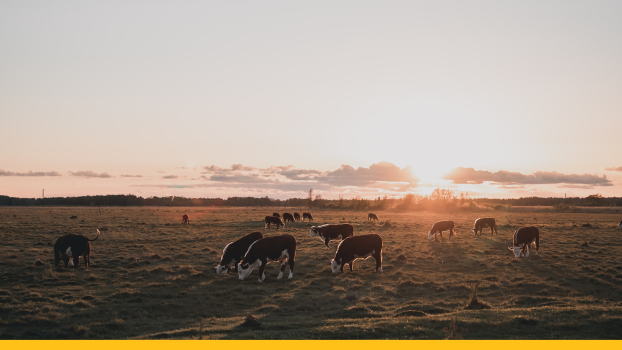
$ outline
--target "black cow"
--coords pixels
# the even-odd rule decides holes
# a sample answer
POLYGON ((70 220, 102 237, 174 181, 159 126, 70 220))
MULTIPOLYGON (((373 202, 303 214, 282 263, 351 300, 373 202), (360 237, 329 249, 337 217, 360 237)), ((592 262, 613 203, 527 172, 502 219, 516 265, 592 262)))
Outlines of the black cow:
POLYGON ((294 216, 290 213, 284 213, 283 216, 283 221, 286 222, 294 222, 294 216))
POLYGON ((487 227, 491 229, 491 234, 492 236, 495 232, 498 236, 495 219, 493 218, 479 218, 475 221, 474 225, 474 228, 472 229, 475 235, 477 235, 479 230, 480 237, 481 236, 483 229, 487 227))
POLYGON ((263 282, 265 278, 264 270, 268 262, 273 261, 281 261, 281 269, 277 279, 281 279, 287 263, 291 269, 288 278, 293 278, 296 249, 296 240, 292 235, 285 234, 280 236, 274 236, 261 239, 253 243, 248 250, 242 261, 238 265, 238 272, 240 280, 243 280, 250 275, 253 269, 259 268, 259 282, 263 282))
POLYGON ((280 214, 278 213, 273 213, 272 216, 276 217, 280 217, 280 214))
POLYGON ((305 218, 308 219, 310 220, 308 221, 313 221, 313 217, 311 213, 303 213, 302 221, 303 219, 303 222, 305 218))
POLYGON ((295 221, 300 221, 301 219, 301 217, 299 213, 294 213, 294 217, 295 221))
POLYGON ((372 213, 369 213, 368 216, 368 221, 379 221, 379 220, 376 214, 372 213))
POLYGON ((265 228, 270 228, 271 223, 272 224, 276 224, 277 226, 277 230, 282 226, 284 227, 285 225, 281 219, 280 217, 270 216, 266 216, 264 220, 265 224, 265 228))
POLYGON ((428 240, 432 239, 433 237, 436 241, 436 235, 440 233, 441 239, 443 241, 442 232, 445 231, 449 230, 449 240, 453 236, 455 232, 454 229, 454 222, 449 220, 447 221, 441 221, 434 223, 433 227, 432 228, 428 233, 428 240))
POLYGON ((524 227, 517 230, 514 235, 513 242, 513 247, 508 247, 509 250, 513 251, 516 258, 522 257, 523 256, 528 257, 530 252, 530 246, 534 241, 536 245, 536 251, 535 255, 540 255, 538 254, 539 248, 539 241, 540 241, 538 228, 534 227, 524 227))
POLYGON ((310 232, 310 237, 317 237, 325 243, 326 247, 325 249, 329 249, 329 244, 330 240, 342 240, 353 236, 353 232, 354 230, 352 224, 339 224, 331 225, 328 224, 320 226, 312 226, 310 232))
POLYGON ((231 266, 237 273, 237 265, 243 258, 251 244, 258 240, 263 238, 263 234, 260 232, 252 232, 242 237, 236 241, 228 244, 224 247, 220 263, 216 268, 216 273, 228 273, 231 266))
POLYGON ((371 234, 367 235, 355 236, 343 240, 339 245, 336 252, 335 257, 331 262, 332 273, 343 272, 344 265, 349 263, 350 271, 353 271, 353 262, 357 259, 366 259, 373 256, 376 261, 376 272, 382 272, 382 250, 383 242, 381 237, 376 234, 371 234))
POLYGON ((73 268, 77 268, 79 264, 79 257, 83 256, 87 269, 90 265, 90 254, 91 256, 90 242, 97 240, 100 233, 98 229, 96 239, 89 239, 83 235, 69 234, 58 238, 54 246, 55 263, 55 267, 58 268, 60 262, 61 256, 66 268, 70 266, 73 268))

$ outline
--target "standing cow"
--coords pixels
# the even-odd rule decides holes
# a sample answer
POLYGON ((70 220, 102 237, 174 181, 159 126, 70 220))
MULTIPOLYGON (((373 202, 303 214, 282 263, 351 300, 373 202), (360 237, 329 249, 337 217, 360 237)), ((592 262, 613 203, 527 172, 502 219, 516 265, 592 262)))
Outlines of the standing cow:
POLYGON ((311 213, 303 213, 302 221, 303 219, 303 222, 305 218, 308 219, 310 220, 308 221, 313 221, 313 217, 311 213))
POLYGON ((513 247, 508 247, 509 250, 513 251, 516 258, 523 257, 521 256, 528 257, 530 253, 530 246, 534 241, 536 246, 536 251, 535 255, 540 255, 538 254, 539 248, 539 241, 540 241, 538 228, 534 227, 525 227, 517 230, 514 235, 513 240, 513 247))
POLYGON ((382 272, 382 250, 383 242, 381 237, 376 234, 370 234, 368 235, 354 236, 343 240, 339 245, 335 257, 331 262, 331 268, 333 273, 342 272, 345 264, 349 264, 351 273, 353 270, 353 262, 357 259, 366 259, 373 255, 376 262, 376 272, 382 272))
POLYGON ((263 234, 260 232, 252 232, 235 241, 228 244, 224 247, 220 263, 216 268, 216 273, 227 273, 232 266, 235 271, 237 271, 237 266, 243 258, 252 243, 256 242, 258 240, 263 238, 263 234))
POLYGON ((372 213, 369 213, 368 216, 368 221, 377 221, 375 222, 379 221, 379 220, 376 214, 372 213))
POLYGON ((61 258, 64 261, 66 269, 68 267, 77 268, 79 264, 79 257, 83 255, 85 264, 87 268, 90 266, 90 254, 91 256, 90 242, 97 240, 100 232, 97 228, 97 235, 95 239, 89 239, 82 235, 71 234, 65 235, 57 239, 54 246, 55 263, 55 267, 58 268, 61 258))
POLYGON ((353 236, 353 226, 350 224, 337 224, 331 225, 327 224, 320 226, 312 226, 310 232, 310 237, 317 237, 325 243, 326 247, 325 249, 329 249, 329 244, 330 240, 342 240, 353 236))
POLYGON ((263 282, 265 278, 264 270, 268 262, 277 261, 281 261, 281 269, 277 279, 281 279, 284 271, 287 264, 289 264, 290 270, 288 278, 293 278, 296 249, 296 240, 292 235, 285 234, 280 236, 274 236, 261 239, 253 243, 249 248, 243 259, 238 265, 239 280, 243 280, 249 276, 253 269, 259 268, 259 282, 263 282))
POLYGON ((495 233, 498 235, 496 227, 496 223, 494 218, 479 218, 475 221, 474 226, 473 230, 472 228, 474 234, 477 235, 479 230, 480 237, 481 236, 483 229, 487 227, 491 229, 491 236, 495 233))
POLYGON ((265 227, 263 228, 270 228, 271 223, 272 224, 276 224, 277 228, 277 230, 282 226, 284 227, 285 225, 281 219, 280 217, 270 216, 266 216, 264 220, 265 224, 265 227))
POLYGON ((189 224, 189 216, 186 214, 184 214, 182 218, 182 224, 189 224))
POLYGON ((295 221, 300 221, 301 219, 301 217, 299 213, 294 213, 294 217, 295 221))
POLYGON ((450 220, 446 220, 448 221, 441 221, 434 223, 433 227, 432 228, 428 233, 428 240, 432 239, 433 237, 436 242, 436 235, 440 233, 441 239, 442 240, 443 240, 442 233, 444 231, 449 231, 449 240, 455 234, 454 227, 454 222, 450 220))
POLYGON ((283 221, 286 222, 294 222, 294 216, 290 213, 284 213, 283 216, 283 221))

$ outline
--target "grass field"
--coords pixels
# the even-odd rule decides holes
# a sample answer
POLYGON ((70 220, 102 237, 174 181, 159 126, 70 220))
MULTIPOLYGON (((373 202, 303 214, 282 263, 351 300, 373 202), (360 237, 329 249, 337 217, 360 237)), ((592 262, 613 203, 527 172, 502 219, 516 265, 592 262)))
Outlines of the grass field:
POLYGON ((303 212, 303 208, 101 208, 25 208, 0 207, 0 339, 95 339, 125 338, 297 339, 447 339, 453 321, 457 336, 466 339, 607 339, 622 338, 622 230, 617 229, 621 214, 479 212, 434 213, 430 212, 400 213, 376 212, 382 223, 375 225, 366 222, 367 212, 312 210, 316 223, 352 223, 356 234, 376 233, 384 237, 383 273, 374 273, 374 259, 355 261, 354 273, 331 274, 330 263, 339 242, 331 242, 331 250, 325 250, 322 241, 309 237, 310 222, 297 222, 279 230, 263 228, 262 218, 273 212, 303 212), (226 244, 252 231, 261 231, 266 236, 289 233, 299 241, 293 279, 276 280, 280 266, 276 262, 267 266, 265 283, 257 283, 257 270, 243 282, 236 274, 216 275, 214 269, 226 244), (54 269, 53 246, 57 238, 70 232, 94 238, 98 227, 103 233, 92 245, 92 265, 87 271, 82 260, 78 270, 54 269), (519 227, 536 225, 541 231, 540 256, 518 259, 508 250, 513 232, 519 227), (458 236, 450 242, 427 242, 427 231, 436 220, 454 219, 458 236), (476 217, 495 216, 500 235, 491 237, 488 229, 481 238, 473 236, 470 230, 476 217), (482 309, 467 309, 475 282, 481 282, 476 292, 482 309), (190 225, 180 224, 184 212, 190 216, 190 225))

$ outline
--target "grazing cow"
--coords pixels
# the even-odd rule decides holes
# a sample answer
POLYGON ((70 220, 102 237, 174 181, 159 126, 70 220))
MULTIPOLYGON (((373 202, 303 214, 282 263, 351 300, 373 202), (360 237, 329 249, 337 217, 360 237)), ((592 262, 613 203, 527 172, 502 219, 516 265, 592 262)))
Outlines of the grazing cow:
POLYGON ((487 227, 491 229, 491 234, 492 236, 494 232, 498 235, 496 227, 496 223, 494 218, 479 218, 475 221, 474 226, 472 230, 476 236, 479 230, 480 237, 481 236, 483 229, 487 227))
POLYGON ((243 259, 238 265, 239 280, 243 280, 249 276, 253 269, 259 268, 259 282, 263 282, 265 278, 264 270, 268 262, 273 261, 281 261, 281 268, 277 279, 281 279, 287 263, 290 268, 288 279, 293 277, 296 249, 296 240, 292 235, 285 234, 280 236, 274 236, 261 239, 251 244, 243 259))
POLYGON ((227 244, 223 250, 223 254, 220 263, 216 268, 216 273, 228 273, 231 266, 237 273, 237 264, 240 263, 251 244, 258 240, 263 238, 263 234, 260 232, 253 232, 246 235, 234 242, 227 244))
POLYGON ((538 254, 539 248, 539 232, 538 228, 534 227, 525 227, 517 230, 514 235, 513 242, 513 247, 508 247, 509 250, 513 251, 516 258, 518 258, 523 256, 528 257, 530 252, 530 246, 534 241, 536 245, 536 251, 535 255, 540 255, 538 254))
POLYGON ((379 221, 379 220, 376 214, 372 213, 369 213, 368 216, 368 221, 379 221))
POLYGON ((182 223, 189 223, 189 216, 186 214, 184 214, 182 218, 183 219, 182 223))
POLYGON ((353 236, 353 232, 354 230, 352 224, 337 224, 331 225, 328 224, 320 226, 312 226, 310 232, 310 237, 317 237, 325 243, 326 247, 325 249, 329 249, 329 244, 330 240, 342 240, 353 236))
POLYGON ((449 240, 453 236, 455 232, 454 229, 454 222, 449 220, 447 221, 441 221, 434 223, 433 227, 432 228, 428 233, 428 240, 432 239, 433 237, 436 242, 436 235, 440 233, 441 239, 443 241, 442 232, 445 231, 449 230, 449 240))
POLYGON ((295 221, 300 221, 301 219, 301 217, 299 213, 294 213, 294 217, 295 221))
POLYGON ((271 223, 272 224, 276 224, 277 226, 277 231, 281 225, 282 226, 284 227, 285 225, 281 219, 280 217, 270 216, 266 216, 264 220, 265 222, 265 228, 270 228, 271 223))
POLYGON ((284 213, 283 216, 283 221, 286 222, 294 222, 294 216, 290 213, 284 213))
POLYGON ((273 213, 272 216, 276 217, 280 217, 280 214, 278 213, 273 213))
POLYGON ((302 221, 303 219, 303 222, 305 218, 308 219, 310 220, 308 221, 313 221, 313 217, 311 213, 303 213, 302 221))
POLYGON ((87 269, 90 265, 90 254, 91 256, 90 242, 97 240, 100 233, 98 229, 96 239, 89 239, 82 235, 71 234, 65 235, 57 239, 54 247, 55 263, 55 267, 58 268, 61 257, 64 262, 66 268, 70 266, 75 269, 79 264, 79 257, 83 256, 87 269))
POLYGON ((371 234, 367 235, 355 236, 343 240, 339 245, 336 252, 335 257, 331 262, 332 273, 343 272, 344 265, 349 263, 350 271, 353 271, 353 262, 357 259, 366 259, 373 256, 376 261, 376 272, 382 272, 382 250, 383 242, 381 237, 376 234, 371 234))

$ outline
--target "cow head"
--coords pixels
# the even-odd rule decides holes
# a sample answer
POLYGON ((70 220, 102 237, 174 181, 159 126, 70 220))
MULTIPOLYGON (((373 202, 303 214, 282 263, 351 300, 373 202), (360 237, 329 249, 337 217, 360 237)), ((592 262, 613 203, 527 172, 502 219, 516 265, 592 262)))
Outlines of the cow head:
POLYGON ((331 268, 333 273, 337 273, 338 272, 343 271, 343 260, 341 259, 339 259, 340 263, 338 263, 334 258, 331 262, 331 268))
POLYGON ((216 267, 216 273, 228 273, 230 267, 232 267, 235 263, 235 259, 230 255, 232 254, 227 254, 227 250, 229 247, 233 242, 228 243, 223 250, 223 254, 221 258, 220 264, 216 267))
POLYGON ((238 269, 239 279, 242 280, 249 276, 253 269, 258 268, 260 267, 262 263, 260 259, 258 259, 253 263, 245 263, 244 261, 238 264, 238 269))
POLYGON ((435 233, 434 235, 430 230, 428 233, 428 240, 430 240, 435 237, 435 233))
POLYGON ((476 236, 477 232, 477 230, 474 226, 474 228, 472 228, 473 234, 475 234, 476 236))
POLYGON ((315 226, 312 226, 310 232, 310 237, 319 237, 319 232, 318 234, 317 230, 315 226))
POLYGON ((514 247, 508 247, 509 250, 513 251, 514 254, 516 258, 523 256, 522 249, 520 246, 516 246, 514 247))

